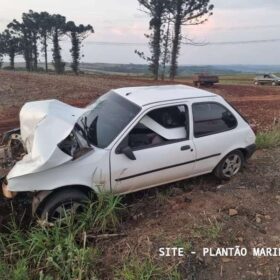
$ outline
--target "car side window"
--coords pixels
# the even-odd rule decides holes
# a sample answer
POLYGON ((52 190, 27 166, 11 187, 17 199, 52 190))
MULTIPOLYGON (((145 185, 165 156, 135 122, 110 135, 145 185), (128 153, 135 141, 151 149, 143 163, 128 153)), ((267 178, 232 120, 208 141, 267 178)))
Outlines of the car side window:
POLYGON ((139 122, 130 132, 121 144, 122 147, 129 146, 132 150, 143 149, 172 143, 185 140, 189 137, 189 120, 188 109, 186 105, 176 106, 166 107, 158 109, 153 110, 143 117, 139 122))
POLYGON ((193 113, 194 131, 194 136, 197 138, 209 135, 215 134, 234 129, 237 125, 237 121, 235 117, 227 108, 220 104, 212 102, 206 102, 204 103, 197 103, 193 104, 192 109, 193 113))

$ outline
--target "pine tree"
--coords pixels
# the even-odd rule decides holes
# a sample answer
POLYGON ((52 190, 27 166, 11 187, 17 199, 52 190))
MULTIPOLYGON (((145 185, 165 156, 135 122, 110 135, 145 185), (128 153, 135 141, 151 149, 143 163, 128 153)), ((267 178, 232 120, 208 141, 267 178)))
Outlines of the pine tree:
POLYGON ((3 50, 3 53, 9 56, 10 64, 10 68, 11 70, 15 70, 15 62, 14 64, 15 57, 16 55, 21 53, 22 51, 21 39, 12 34, 7 28, 1 35, 3 44, 2 46, 3 50))
POLYGON ((178 63, 178 58, 180 53, 180 49, 182 38, 182 25, 198 25, 204 23, 208 17, 212 15, 212 11, 214 6, 210 4, 210 0, 169 0, 169 11, 172 15, 173 20, 174 24, 174 32, 172 46, 171 58, 170 75, 170 79, 174 80, 177 73, 178 63))
POLYGON ((160 60, 162 53, 161 49, 162 39, 162 29, 164 22, 167 10, 166 8, 167 2, 166 0, 138 0, 139 4, 144 7, 151 18, 149 25, 150 31, 151 29, 151 34, 146 36, 149 40, 150 51, 151 53, 151 57, 146 57, 143 52, 137 50, 134 52, 142 58, 146 60, 150 63, 150 69, 154 76, 155 80, 158 80, 159 76, 160 66, 160 60))
POLYGON ((82 41, 86 39, 90 34, 90 33, 94 33, 93 27, 90 25, 85 26, 81 24, 81 25, 76 26, 76 25, 73 21, 69 21, 66 25, 66 31, 69 36, 71 39, 72 47, 70 51, 72 58, 71 68, 76 75, 79 73, 79 67, 81 56, 81 45, 82 41))
POLYGON ((66 19, 65 17, 58 14, 54 14, 56 15, 52 15, 52 20, 51 18, 52 24, 52 28, 51 35, 52 33, 53 50, 52 48, 53 54, 53 63, 57 74, 61 74, 64 72, 65 68, 65 64, 62 60, 61 53, 60 41, 60 37, 64 35, 66 31, 66 19))

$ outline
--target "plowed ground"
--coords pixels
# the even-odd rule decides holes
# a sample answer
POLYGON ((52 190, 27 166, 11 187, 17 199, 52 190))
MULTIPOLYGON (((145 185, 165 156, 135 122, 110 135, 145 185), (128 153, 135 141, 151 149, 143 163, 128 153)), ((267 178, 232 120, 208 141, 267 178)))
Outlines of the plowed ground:
MULTIPOLYGON (((74 76, 60 76, 40 74, 33 74, 21 72, 12 72, 0 71, 0 134, 5 131, 18 125, 18 114, 21 107, 25 102, 37 100, 52 99, 58 99, 73 105, 80 106, 84 106, 106 92, 113 88, 132 86, 140 86, 162 84, 161 82, 155 82, 151 80, 130 77, 116 76, 82 76, 78 77, 74 76)), ((221 95, 234 104, 251 122, 255 122, 261 130, 268 129, 274 124, 280 121, 280 87, 244 85, 217 85, 207 90, 212 91, 221 95)))

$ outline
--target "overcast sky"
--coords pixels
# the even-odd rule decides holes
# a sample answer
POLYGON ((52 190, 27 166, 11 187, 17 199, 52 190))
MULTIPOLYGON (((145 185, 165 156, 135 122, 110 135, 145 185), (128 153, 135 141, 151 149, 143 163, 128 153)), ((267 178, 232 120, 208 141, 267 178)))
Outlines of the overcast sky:
MULTIPOLYGON (((246 44, 207 45, 202 47, 195 47, 186 45, 182 47, 180 58, 180 64, 280 64, 280 1, 276 0, 211 0, 215 7, 213 16, 203 25, 192 27, 184 28, 184 35, 198 42, 231 42, 279 39, 273 42, 261 42, 246 44)), ((20 19, 22 13, 31 9, 35 11, 47 11, 51 13, 59 13, 67 17, 67 20, 73 20, 77 23, 90 24, 94 27, 95 32, 84 44, 83 52, 85 56, 82 61, 88 62, 131 63, 144 63, 134 53, 135 48, 147 52, 146 39, 143 34, 148 31, 149 19, 139 8, 138 0, 82 0, 78 1, 72 0, 0 0, 1 5, 0 18, 0 31, 14 18, 20 19), (136 44, 127 46, 119 44, 105 44, 101 42, 131 43, 136 44)), ((63 41, 63 57, 66 61, 70 61, 69 49, 70 45, 66 37, 63 41)))

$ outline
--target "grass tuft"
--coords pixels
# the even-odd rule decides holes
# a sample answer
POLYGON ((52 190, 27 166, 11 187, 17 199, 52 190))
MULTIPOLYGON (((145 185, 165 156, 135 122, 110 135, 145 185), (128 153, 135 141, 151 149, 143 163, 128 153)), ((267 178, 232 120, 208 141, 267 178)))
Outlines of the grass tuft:
POLYGON ((144 280, 161 279, 161 273, 160 268, 153 264, 149 259, 142 261, 138 259, 133 259, 128 262, 128 263, 124 264, 123 268, 117 272, 116 278, 114 279, 125 280, 144 280))
POLYGON ((193 231, 194 236, 200 238, 202 238, 211 241, 216 241, 219 237, 222 231, 222 224, 218 222, 215 220, 214 222, 210 220, 209 221, 209 225, 205 225, 196 227, 193 231))
POLYGON ((265 149, 279 147, 280 145, 280 126, 279 126, 270 131, 265 132, 261 132, 257 134, 256 144, 258 149, 265 149))
POLYGON ((159 280, 157 279, 165 280, 182 280, 183 278, 182 274, 179 272, 178 265, 173 266, 168 268, 168 270, 164 269, 160 266, 152 262, 151 258, 145 258, 143 261, 138 258, 131 258, 125 263, 121 269, 117 270, 114 280, 159 280))

